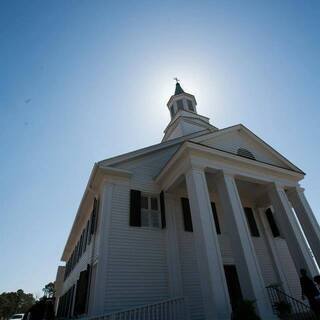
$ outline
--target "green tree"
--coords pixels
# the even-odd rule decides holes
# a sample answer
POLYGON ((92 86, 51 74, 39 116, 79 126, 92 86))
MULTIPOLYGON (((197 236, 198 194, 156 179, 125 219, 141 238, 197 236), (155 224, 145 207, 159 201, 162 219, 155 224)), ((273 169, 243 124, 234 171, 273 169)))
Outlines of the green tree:
POLYGON ((48 298, 53 298, 55 295, 55 291, 54 284, 55 283, 51 282, 47 284, 46 284, 44 288, 42 289, 44 293, 44 296, 48 298))
POLYGON ((6 319, 10 317, 12 315, 16 313, 25 313, 35 302, 35 300, 32 294, 24 293, 24 291, 20 289, 16 292, 5 292, 1 294, 0 295, 0 318, 4 318, 6 319))

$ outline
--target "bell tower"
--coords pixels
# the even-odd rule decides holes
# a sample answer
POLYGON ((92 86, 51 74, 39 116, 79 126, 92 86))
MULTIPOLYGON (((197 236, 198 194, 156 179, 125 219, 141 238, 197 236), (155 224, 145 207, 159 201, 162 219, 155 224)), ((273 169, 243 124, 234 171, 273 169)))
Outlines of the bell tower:
POLYGON ((170 122, 164 131, 165 135, 162 141, 166 141, 196 132, 205 130, 212 131, 218 130, 217 128, 211 125, 208 118, 197 113, 197 103, 194 95, 185 92, 182 88, 177 78, 175 78, 176 84, 174 95, 171 96, 167 104, 170 114, 171 118, 170 122))

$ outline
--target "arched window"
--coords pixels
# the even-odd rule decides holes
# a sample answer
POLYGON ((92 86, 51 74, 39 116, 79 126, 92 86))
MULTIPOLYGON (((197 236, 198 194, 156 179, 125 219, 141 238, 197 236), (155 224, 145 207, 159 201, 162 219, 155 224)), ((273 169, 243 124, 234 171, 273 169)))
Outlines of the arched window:
POLYGON ((237 150, 237 154, 244 157, 252 159, 256 159, 254 155, 248 150, 244 148, 240 148, 237 150))

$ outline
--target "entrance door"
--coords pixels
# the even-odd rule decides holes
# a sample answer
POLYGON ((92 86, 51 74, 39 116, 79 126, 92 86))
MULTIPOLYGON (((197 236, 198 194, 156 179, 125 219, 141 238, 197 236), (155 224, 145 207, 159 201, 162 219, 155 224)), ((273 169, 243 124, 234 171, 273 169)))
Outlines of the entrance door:
POLYGON ((242 300, 243 299, 240 285, 235 265, 224 265, 224 270, 228 289, 231 305, 233 310, 234 310, 238 302, 242 300))

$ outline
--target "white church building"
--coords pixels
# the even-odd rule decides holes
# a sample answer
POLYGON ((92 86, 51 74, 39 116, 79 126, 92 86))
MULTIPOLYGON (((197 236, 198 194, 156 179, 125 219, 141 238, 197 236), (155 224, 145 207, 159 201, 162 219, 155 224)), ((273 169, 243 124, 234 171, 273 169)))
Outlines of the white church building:
POLYGON ((307 303, 301 300, 301 290, 299 280, 299 269, 305 268, 311 278, 319 273, 320 257, 320 228, 299 184, 306 174, 242 124, 220 129, 212 125, 207 117, 198 114, 196 100, 193 95, 185 92, 177 81, 174 95, 170 98, 167 105, 172 119, 165 129, 161 143, 95 163, 78 210, 61 258, 65 265, 58 268, 56 283, 57 299, 56 311, 59 318, 71 318, 75 317, 136 320, 176 320, 229 320, 233 308, 244 299, 253 301, 257 314, 263 319, 278 319, 274 307, 279 297, 284 297, 292 306, 293 312, 309 312, 307 303))

